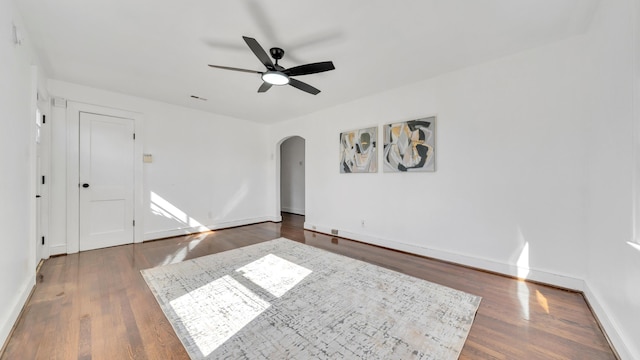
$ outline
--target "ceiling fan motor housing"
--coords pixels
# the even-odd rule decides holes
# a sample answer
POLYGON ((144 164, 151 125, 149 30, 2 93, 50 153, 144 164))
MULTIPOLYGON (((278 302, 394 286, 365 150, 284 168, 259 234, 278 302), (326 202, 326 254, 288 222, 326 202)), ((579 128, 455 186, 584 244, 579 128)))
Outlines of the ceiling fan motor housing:
POLYGON ((271 55, 276 61, 282 59, 284 55, 285 51, 283 49, 276 47, 270 49, 270 53, 271 55))

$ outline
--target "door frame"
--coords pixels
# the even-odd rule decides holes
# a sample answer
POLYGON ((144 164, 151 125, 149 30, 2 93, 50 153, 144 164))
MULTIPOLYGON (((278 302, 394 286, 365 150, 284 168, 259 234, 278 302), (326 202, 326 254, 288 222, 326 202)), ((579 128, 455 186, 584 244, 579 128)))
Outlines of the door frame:
POLYGON ((31 65, 31 94, 30 127, 29 167, 31 200, 29 237, 31 244, 29 248, 33 255, 34 263, 29 262, 29 267, 35 269, 42 260, 50 257, 50 239, 49 235, 50 209, 51 155, 50 106, 48 102, 49 98, 39 66, 31 65), (36 118, 38 111, 48 119, 48 123, 43 122, 40 127, 40 143, 36 143, 36 133, 37 129, 36 118), (46 182, 42 186, 40 177, 37 180, 38 170, 38 147, 40 147, 40 173, 46 177, 46 182), (40 242, 43 235, 46 240, 44 246, 40 242), (40 195, 41 199, 36 199, 36 195, 40 195), (40 220, 40 227, 37 225, 40 220))
POLYGON ((143 138, 142 134, 143 124, 143 116, 139 113, 78 102, 68 101, 66 119, 67 117, 67 254, 79 252, 80 242, 80 222, 79 171, 80 163, 79 159, 80 133, 80 113, 91 113, 134 120, 134 131, 135 135, 134 150, 134 196, 133 211, 135 222, 133 243, 141 243, 143 239, 143 168, 142 164, 143 152, 143 138))
POLYGON ((36 178, 36 194, 41 196, 36 202, 36 267, 41 260, 50 258, 50 251, 49 244, 50 240, 49 236, 50 196, 50 184, 51 180, 50 171, 50 156, 51 152, 50 145, 50 138, 49 124, 44 120, 50 116, 47 114, 48 108, 46 98, 43 99, 39 91, 36 111, 36 115, 39 111, 40 120, 42 123, 40 127, 40 143, 36 143, 35 158, 36 156, 36 168, 35 172, 36 178), (40 155, 40 162, 38 165, 38 155, 40 155), (44 244, 41 242, 43 237, 45 239, 44 244))
POLYGON ((274 194, 275 194, 274 203, 276 212, 274 218, 276 222, 282 221, 281 211, 282 213, 281 204, 281 145, 287 140, 293 137, 299 137, 304 140, 305 154, 304 165, 305 163, 305 178, 304 182, 305 192, 304 196, 305 200, 305 214, 306 216, 308 205, 307 166, 308 146, 308 142, 307 138, 299 134, 293 134, 281 138, 275 145, 274 157, 272 153, 272 158, 275 157, 275 185, 274 194))
POLYGON ((307 140, 303 137, 298 135, 295 135, 284 138, 278 144, 278 174, 277 178, 278 188, 278 207, 281 214, 282 210, 282 164, 283 166, 282 158, 283 154, 282 147, 286 142, 291 140, 295 138, 300 138, 303 142, 303 149, 304 153, 303 164, 305 174, 303 183, 302 183, 304 194, 303 193, 304 203, 304 207, 302 210, 302 214, 290 211, 288 212, 300 215, 306 215, 306 193, 307 195, 306 186, 306 147, 307 140))

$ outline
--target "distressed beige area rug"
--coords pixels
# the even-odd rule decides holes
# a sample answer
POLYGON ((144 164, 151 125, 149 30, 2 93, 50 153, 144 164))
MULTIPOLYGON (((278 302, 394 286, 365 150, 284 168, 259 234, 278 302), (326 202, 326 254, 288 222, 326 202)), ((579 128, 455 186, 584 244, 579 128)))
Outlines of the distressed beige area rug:
POLYGON ((196 359, 458 359, 482 298, 393 271, 286 239, 275 240, 211 255, 179 263, 143 270, 142 274, 190 356, 196 359))

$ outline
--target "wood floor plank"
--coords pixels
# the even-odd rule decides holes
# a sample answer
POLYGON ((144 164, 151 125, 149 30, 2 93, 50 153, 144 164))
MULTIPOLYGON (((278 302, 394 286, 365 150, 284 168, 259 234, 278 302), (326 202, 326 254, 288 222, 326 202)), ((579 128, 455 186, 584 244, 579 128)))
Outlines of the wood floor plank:
POLYGON ((457 265, 303 230, 304 216, 283 214, 283 223, 264 223, 143 243, 90 251, 48 259, 40 268, 35 289, 0 359, 188 359, 188 356, 141 275, 140 270, 182 261, 283 237, 374 264, 483 297, 477 316, 459 359, 615 359, 615 355, 581 294, 540 284, 522 281, 457 265))

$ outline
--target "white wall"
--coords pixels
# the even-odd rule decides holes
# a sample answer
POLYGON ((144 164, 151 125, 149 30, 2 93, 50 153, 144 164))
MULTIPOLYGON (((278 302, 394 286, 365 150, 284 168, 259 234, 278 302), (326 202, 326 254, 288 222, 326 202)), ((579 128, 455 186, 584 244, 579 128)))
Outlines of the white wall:
POLYGON ((623 359, 640 359, 640 324, 640 245, 631 245, 634 219, 640 229, 640 218, 633 211, 633 198, 640 193, 640 171, 633 172, 640 155, 634 154, 633 135, 636 130, 636 150, 640 150, 640 124, 633 108, 633 75, 640 85, 640 55, 633 64, 633 49, 639 47, 638 0, 603 1, 587 34, 366 98, 273 126, 271 144, 296 133, 307 139, 307 204, 306 228, 327 232, 336 228, 342 236, 584 291, 623 359), (427 116, 438 115, 436 173, 413 173, 339 174, 337 137, 341 131, 427 116))
MULTIPOLYGON (((246 121, 163 103, 52 80, 48 83, 51 96, 140 113, 144 116, 144 128, 142 132, 137 130, 137 139, 143 140, 143 152, 153 156, 153 163, 144 163, 144 212, 143 217, 137 216, 136 226, 144 225, 144 239, 152 239, 188 233, 207 228, 219 228, 269 220, 266 205, 268 155, 265 150, 267 138, 266 126, 246 121)), ((64 109, 54 108, 53 155, 53 166, 58 172, 54 192, 63 193, 66 179, 60 170, 66 167, 66 140, 64 109)), ((64 250, 65 240, 63 226, 59 221, 56 232, 54 252, 64 250)), ((60 195, 54 202, 52 212, 59 217, 64 217, 67 205, 60 195)))
MULTIPOLYGON (((593 112, 588 123, 589 133, 586 155, 589 161, 589 185, 587 231, 588 255, 587 294, 597 311, 609 316, 599 316, 623 358, 640 359, 640 246, 634 247, 633 225, 640 220, 640 215, 633 210, 634 191, 640 190, 640 177, 634 178, 634 170, 640 157, 638 143, 634 149, 634 123, 640 128, 638 108, 634 109, 633 85, 640 72, 640 58, 636 57, 634 62, 634 49, 638 50, 640 37, 638 33, 638 1, 603 1, 591 28, 592 48, 588 60, 591 74, 591 98, 587 100, 593 112)), ((640 142, 640 134, 636 133, 635 141, 640 142)))
POLYGON ((512 274, 521 275, 569 287, 580 287, 585 274, 584 221, 585 216, 584 201, 587 171, 585 119, 589 112, 583 105, 579 90, 588 86, 581 63, 586 54, 584 38, 579 37, 376 95, 274 126, 272 130, 272 145, 287 136, 298 134, 306 138, 307 178, 307 227, 323 231, 338 229, 343 236, 512 274), (436 173, 411 173, 339 174, 338 135, 341 131, 438 114, 436 173), (517 270, 518 259, 523 268, 517 270), (523 254, 526 243, 529 253, 523 254))
POLYGON ((0 136, 0 228, 2 232, 0 239, 0 310, 0 344, 5 341, 15 321, 35 282, 35 138, 34 134, 35 122, 35 95, 37 83, 37 70, 31 65, 37 65, 37 59, 20 17, 12 1, 0 0, 0 69, 0 136), (18 46, 11 41, 12 22, 17 26, 22 35, 22 45, 18 46))
MULTIPOLYGON (((217 227, 276 218, 277 164, 273 156, 281 139, 297 134, 306 138, 306 227, 324 231, 337 228, 342 235, 395 248, 584 290, 623 358, 640 358, 637 336, 640 332, 640 250, 632 245, 634 220, 633 199, 640 190, 632 172, 639 155, 634 154, 633 132, 639 127, 631 91, 639 63, 633 63, 633 47, 637 46, 638 0, 603 0, 588 34, 359 100, 284 123, 268 127, 236 119, 56 81, 49 82, 51 95, 145 114, 144 152, 154 154, 154 163, 145 165, 145 238, 153 238, 191 231, 196 223, 217 227), (437 142, 437 172, 417 174, 339 174, 338 133, 346 130, 433 115, 438 115, 437 142), (171 219, 151 209, 151 192, 161 196, 181 220, 171 219)), ((0 172, 0 225, 4 229, 0 242, 0 309, 0 340, 4 340, 34 282, 32 223, 33 211, 31 117, 32 113, 31 64, 36 62, 27 39, 17 48, 7 41, 11 22, 21 23, 10 1, 0 0, 0 28, 7 32, 0 42, 0 172)), ((53 154, 51 239, 58 249, 65 246, 65 150, 67 142, 63 109, 53 108, 52 150, 53 154)))
POLYGON ((284 141, 280 147, 280 167, 281 171, 280 176, 280 187, 281 211, 304 215, 305 213, 305 141, 301 137, 295 136, 284 141))

